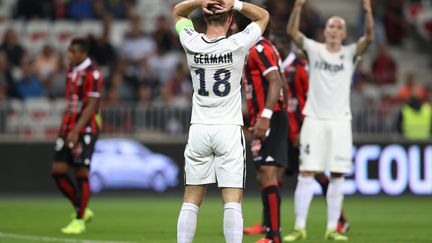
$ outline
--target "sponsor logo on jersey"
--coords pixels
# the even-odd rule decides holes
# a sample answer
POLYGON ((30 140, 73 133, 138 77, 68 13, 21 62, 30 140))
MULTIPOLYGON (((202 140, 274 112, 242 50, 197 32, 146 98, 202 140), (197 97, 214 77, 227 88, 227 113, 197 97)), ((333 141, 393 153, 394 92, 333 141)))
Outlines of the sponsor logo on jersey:
POLYGON ((266 162, 274 162, 275 161, 273 157, 272 156, 268 156, 265 161, 266 162))
POLYGON ((185 30, 186 34, 191 35, 193 34, 192 31, 187 28, 184 28, 184 32, 185 30))
POLYGON ((324 61, 316 61, 314 67, 318 70, 327 71, 335 73, 339 72, 344 70, 344 66, 343 63, 339 64, 331 64, 324 61))

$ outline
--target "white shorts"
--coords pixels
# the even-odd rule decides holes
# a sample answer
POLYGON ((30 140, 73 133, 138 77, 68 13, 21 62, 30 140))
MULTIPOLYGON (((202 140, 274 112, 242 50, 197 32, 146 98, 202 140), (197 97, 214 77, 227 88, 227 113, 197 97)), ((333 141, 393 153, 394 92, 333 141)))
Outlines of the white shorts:
POLYGON ((188 144, 186 146, 184 154, 185 158, 185 185, 202 185, 206 184, 217 183, 219 187, 240 188, 244 188, 246 175, 246 157, 245 142, 242 127, 238 125, 215 125, 191 124, 189 132, 188 144))
POLYGON ((306 117, 301 129, 300 138, 300 153, 299 170, 302 171, 321 172, 328 171, 336 173, 352 173, 352 138, 351 121, 342 119, 340 120, 324 120, 306 117))

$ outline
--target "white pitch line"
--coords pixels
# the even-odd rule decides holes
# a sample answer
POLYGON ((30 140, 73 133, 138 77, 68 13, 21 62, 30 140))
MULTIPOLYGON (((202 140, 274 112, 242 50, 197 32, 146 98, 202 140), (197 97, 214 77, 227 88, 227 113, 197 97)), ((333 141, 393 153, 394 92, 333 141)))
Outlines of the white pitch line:
POLYGON ((54 242, 75 243, 133 243, 135 242, 127 241, 113 241, 93 240, 88 240, 82 239, 84 240, 76 239, 71 239, 50 237, 38 236, 27 235, 13 234, 0 232, 0 238, 18 239, 32 241, 38 240, 39 241, 50 242, 54 242))

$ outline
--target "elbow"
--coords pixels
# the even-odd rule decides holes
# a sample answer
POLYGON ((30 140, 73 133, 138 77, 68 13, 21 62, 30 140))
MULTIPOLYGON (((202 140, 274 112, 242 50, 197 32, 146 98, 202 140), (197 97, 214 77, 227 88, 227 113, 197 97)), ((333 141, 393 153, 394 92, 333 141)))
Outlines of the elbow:
POLYGON ((294 37, 295 33, 295 31, 293 29, 289 28, 287 30, 288 35, 292 38, 294 37))
POLYGON ((180 17, 179 12, 179 5, 181 4, 176 4, 173 9, 172 12, 173 15, 175 19, 179 18, 180 17))
POLYGON ((297 29, 292 27, 293 26, 288 26, 287 31, 288 34, 291 38, 295 39, 298 34, 298 30, 297 29))
POLYGON ((373 34, 372 36, 368 36, 366 37, 366 41, 368 46, 372 44, 374 42, 375 38, 375 37, 373 34))
POLYGON ((267 26, 270 18, 270 15, 268 11, 264 9, 263 14, 263 19, 266 24, 267 26))

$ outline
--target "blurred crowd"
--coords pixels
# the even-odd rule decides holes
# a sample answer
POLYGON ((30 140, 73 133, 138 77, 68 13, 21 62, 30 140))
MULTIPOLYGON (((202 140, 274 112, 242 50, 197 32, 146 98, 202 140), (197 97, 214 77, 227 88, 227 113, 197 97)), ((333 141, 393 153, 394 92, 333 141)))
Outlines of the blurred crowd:
MULTIPOLYGON (((88 34, 91 44, 90 55, 104 73, 103 106, 108 107, 121 107, 127 104, 133 104, 139 107, 190 107, 192 91, 191 79, 170 15, 170 8, 175 1, 160 1, 166 8, 165 13, 157 15, 145 26, 152 26, 151 31, 143 27, 144 20, 149 21, 138 9, 146 9, 145 0, 18 0, 13 7, 13 19, 23 21, 42 19, 51 21, 68 20, 83 22, 90 20, 102 21, 102 30, 100 34, 88 34), (112 23, 119 20, 128 21, 130 28, 121 39, 120 45, 113 45, 110 40, 112 23)), ((388 48, 401 45, 406 37, 410 35, 410 25, 404 14, 404 8, 408 2, 419 2, 404 0, 372 1, 376 23, 377 41, 370 54, 370 62, 360 62, 353 79, 352 94, 352 106, 355 117, 369 108, 384 118, 391 112, 395 111, 403 103, 414 95, 423 101, 432 101, 432 88, 423 85, 432 80, 418 80, 415 71, 400 74, 399 67, 403 60, 395 60, 388 48)), ((26 100, 30 98, 45 97, 52 99, 62 98, 65 90, 65 71, 67 64, 66 52, 57 48, 55 44, 48 42, 37 52, 32 51, 32 45, 25 46, 19 33, 13 28, 7 28, 0 37, 0 103, 12 99, 26 100)), ((286 38, 285 30, 294 0, 268 0, 260 1, 266 5, 271 14, 273 34, 275 41, 286 38)), ((301 31, 311 38, 322 41, 325 18, 312 6, 307 3, 302 12, 301 31)), ((361 13, 357 33, 350 33, 353 40, 363 31, 363 17, 361 13)), ((290 46, 285 45, 280 51, 283 56, 288 55, 290 46)), ((379 129, 386 129, 387 125, 381 122, 379 129)))

